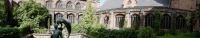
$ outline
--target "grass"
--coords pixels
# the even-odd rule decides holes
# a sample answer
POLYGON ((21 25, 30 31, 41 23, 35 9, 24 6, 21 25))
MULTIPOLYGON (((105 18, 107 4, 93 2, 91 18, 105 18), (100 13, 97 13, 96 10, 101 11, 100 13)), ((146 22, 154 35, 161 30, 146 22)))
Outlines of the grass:
POLYGON ((162 36, 156 36, 156 38, 196 38, 194 37, 182 35, 175 35, 177 36, 169 35, 166 35, 162 36))

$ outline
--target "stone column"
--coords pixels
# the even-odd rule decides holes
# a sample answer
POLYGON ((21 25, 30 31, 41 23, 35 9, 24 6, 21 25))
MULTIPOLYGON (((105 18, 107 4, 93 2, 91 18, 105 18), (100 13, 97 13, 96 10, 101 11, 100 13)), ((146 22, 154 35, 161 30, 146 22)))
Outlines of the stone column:
POLYGON ((130 28, 131 26, 131 18, 130 20, 131 16, 130 18, 131 9, 128 9, 126 12, 126 16, 127 26, 125 27, 130 28))
POLYGON ((140 12, 140 16, 141 18, 139 23, 140 25, 139 24, 139 29, 141 29, 145 27, 145 16, 144 11, 141 7, 140 12))
POLYGON ((112 29, 115 27, 115 22, 114 22, 115 18, 113 17, 115 17, 113 11, 112 10, 109 12, 111 16, 110 15, 110 19, 114 19, 114 20, 110 20, 110 23, 109 28, 112 29))

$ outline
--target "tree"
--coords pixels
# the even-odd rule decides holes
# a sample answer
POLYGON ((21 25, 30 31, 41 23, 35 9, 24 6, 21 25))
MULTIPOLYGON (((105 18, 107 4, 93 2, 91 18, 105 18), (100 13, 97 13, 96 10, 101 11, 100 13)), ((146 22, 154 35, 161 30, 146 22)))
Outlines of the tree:
POLYGON ((100 25, 97 19, 97 17, 95 13, 95 9, 93 9, 92 2, 92 0, 87 0, 89 1, 88 4, 86 11, 83 12, 83 18, 80 24, 73 26, 74 28, 71 29, 74 30, 75 30, 82 33, 88 33, 89 35, 89 33, 94 31, 94 29, 101 28, 102 27, 101 23, 100 25))
POLYGON ((0 24, 3 24, 3 20, 4 22, 6 17, 5 10, 5 5, 3 0, 0 0, 0 24))
POLYGON ((34 2, 36 1, 30 0, 27 2, 23 2, 22 6, 18 7, 15 7, 14 12, 13 10, 14 19, 17 19, 20 25, 20 28, 27 27, 27 26, 36 27, 37 24, 38 26, 40 21, 41 22, 45 20, 45 17, 47 17, 49 12, 47 8, 39 3, 34 2))

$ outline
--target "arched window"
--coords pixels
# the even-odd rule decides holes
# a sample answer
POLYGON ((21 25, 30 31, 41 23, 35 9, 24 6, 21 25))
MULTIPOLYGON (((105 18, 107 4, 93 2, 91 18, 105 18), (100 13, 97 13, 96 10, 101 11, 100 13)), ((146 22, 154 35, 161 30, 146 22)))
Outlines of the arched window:
POLYGON ((133 27, 133 25, 137 25, 139 28, 140 16, 135 14, 131 16, 131 27, 133 27))
POLYGON ((55 22, 60 19, 62 19, 63 15, 59 13, 58 12, 55 16, 55 22))
POLYGON ((116 27, 119 27, 117 28, 122 29, 124 25, 125 15, 119 14, 117 15, 116 16, 116 27))
POLYGON ((82 14, 81 16, 80 14, 78 18, 79 20, 79 22, 80 24, 83 18, 82 14))
POLYGON ((104 24, 106 24, 107 26, 109 19, 109 17, 107 15, 104 19, 104 24))
POLYGON ((72 2, 71 1, 67 2, 66 7, 66 8, 71 9, 72 9, 72 2))
POLYGON ((161 22, 161 29, 170 29, 171 25, 171 18, 168 14, 164 14, 161 22))
POLYGON ((75 9, 80 10, 81 8, 81 4, 78 2, 77 4, 76 2, 75 9))
POLYGON ((21 6, 22 6, 22 1, 18 2, 18 5, 21 6))
POLYGON ((72 24, 74 24, 76 19, 75 20, 75 15, 73 14, 68 14, 67 17, 72 24))
POLYGON ((178 15, 180 16, 176 17, 176 21, 177 25, 176 24, 176 29, 180 29, 185 28, 185 19, 182 15, 178 15))
POLYGON ((46 4, 47 9, 48 8, 51 8, 52 7, 52 3, 47 1, 46 4))
POLYGON ((151 26, 150 27, 154 28, 153 24, 154 26, 153 22, 154 24, 154 18, 153 14, 149 13, 151 14, 148 14, 144 17, 146 18, 145 21, 145 27, 151 26))
POLYGON ((58 1, 56 4, 56 8, 62 8, 62 5, 61 1, 58 1))

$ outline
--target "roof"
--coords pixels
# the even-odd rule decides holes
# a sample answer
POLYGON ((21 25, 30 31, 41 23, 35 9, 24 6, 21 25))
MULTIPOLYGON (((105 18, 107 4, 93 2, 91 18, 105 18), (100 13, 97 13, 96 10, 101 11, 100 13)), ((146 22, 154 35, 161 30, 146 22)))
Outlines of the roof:
MULTIPOLYGON (((170 0, 136 0, 136 5, 133 7, 169 7, 170 5, 170 0)), ((106 0, 104 4, 102 4, 102 5, 98 11, 108 10, 113 9, 119 8, 123 8, 123 4, 124 0, 106 0)))
POLYGON ((158 6, 165 7, 169 7, 170 3, 169 2, 171 1, 167 0, 137 0, 136 2, 136 6, 158 6))
POLYGON ((123 4, 123 1, 125 0, 107 0, 103 3, 105 4, 101 4, 103 5, 100 7, 99 11, 104 10, 112 9, 117 8, 122 8, 123 4))

